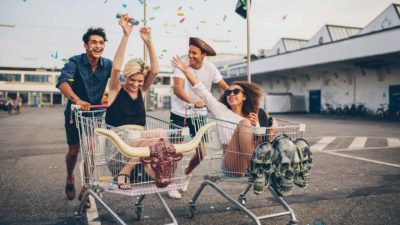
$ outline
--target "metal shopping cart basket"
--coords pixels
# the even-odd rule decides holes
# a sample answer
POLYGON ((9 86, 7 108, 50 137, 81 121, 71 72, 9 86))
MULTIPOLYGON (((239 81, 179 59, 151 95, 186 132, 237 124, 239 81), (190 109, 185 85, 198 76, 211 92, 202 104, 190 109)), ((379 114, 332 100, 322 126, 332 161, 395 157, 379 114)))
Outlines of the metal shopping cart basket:
MULTIPOLYGON (((91 196, 104 207, 107 212, 120 224, 127 224, 103 201, 102 196, 104 192, 129 196, 138 196, 135 206, 136 219, 140 219, 142 210, 142 202, 147 194, 156 194, 173 224, 177 224, 176 220, 160 193, 168 191, 181 189, 185 178, 183 171, 185 160, 186 153, 180 157, 175 158, 169 168, 170 172, 167 181, 154 174, 149 166, 145 165, 146 160, 151 160, 151 158, 136 157, 138 154, 142 156, 149 156, 150 151, 148 146, 168 146, 169 143, 173 144, 177 152, 183 148, 194 150, 200 142, 202 133, 207 129, 207 125, 197 136, 189 141, 189 132, 187 128, 182 128, 150 116, 146 116, 146 125, 144 128, 136 125, 129 125, 118 127, 113 127, 105 124, 104 109, 100 109, 89 111, 82 111, 77 107, 73 107, 73 111, 80 138, 82 162, 81 171, 82 182, 88 189, 83 196, 81 203, 78 209, 75 213, 75 218, 79 219, 86 199, 91 196), (122 178, 126 178, 121 184, 120 179, 121 171, 124 171, 122 178), (162 188, 156 181, 164 181, 162 188), (137 147, 134 151, 131 146, 137 147)), ((160 163, 165 161, 157 159, 160 163)), ((163 153, 166 148, 158 153, 163 153)), ((153 168, 153 162, 150 162, 153 168)), ((209 124, 208 127, 213 126, 209 124)))
MULTIPOLYGON (((297 224, 298 221, 293 210, 285 200, 270 186, 267 189, 272 195, 283 207, 286 211, 258 216, 246 208, 246 195, 254 184, 249 170, 243 172, 243 168, 237 168, 244 163, 239 161, 244 159, 248 161, 252 159, 253 153, 249 153, 239 152, 233 149, 233 144, 229 141, 233 138, 237 138, 240 132, 244 136, 248 136, 253 141, 249 145, 254 149, 258 144, 272 141, 275 137, 284 135, 294 140, 302 137, 302 134, 305 130, 305 125, 277 119, 278 126, 273 129, 264 127, 242 127, 238 129, 238 124, 214 118, 211 113, 203 109, 199 110, 188 106, 188 110, 192 110, 192 122, 197 129, 207 123, 216 122, 216 127, 207 131, 202 141, 201 146, 204 157, 200 165, 201 171, 204 176, 204 180, 193 196, 188 206, 188 215, 193 218, 197 200, 206 186, 209 186, 247 215, 257 224, 261 224, 259 220, 288 215, 290 216, 289 224, 297 224), (247 184, 244 190, 236 197, 224 191, 220 182, 230 182, 247 184), (228 162, 224 162, 224 157, 227 153, 236 157, 231 158, 235 160, 228 162)), ((234 187, 238 185, 228 185, 227 188, 234 187)))

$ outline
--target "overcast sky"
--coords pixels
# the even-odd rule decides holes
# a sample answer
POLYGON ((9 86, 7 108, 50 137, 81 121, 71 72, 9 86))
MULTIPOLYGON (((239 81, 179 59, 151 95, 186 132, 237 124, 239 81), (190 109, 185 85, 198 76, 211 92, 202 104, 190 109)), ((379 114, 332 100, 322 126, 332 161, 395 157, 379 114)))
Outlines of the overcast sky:
MULTIPOLYGON (((61 68, 64 64, 63 59, 82 53, 83 49, 82 34, 91 26, 100 26, 105 28, 109 40, 106 45, 104 56, 112 59, 121 37, 121 29, 115 16, 118 12, 127 13, 138 19, 143 19, 143 0, 0 0, 0 67, 30 67, 61 68)), ((246 54, 246 21, 234 12, 237 0, 147 0, 147 15, 148 25, 152 27, 153 39, 162 65, 169 65, 170 58, 175 54, 182 55, 187 51, 188 37, 195 36, 202 38, 215 48, 217 53, 237 53, 246 54)), ((400 0, 253 0, 251 22, 251 39, 252 53, 257 53, 260 48, 269 49, 282 37, 309 39, 325 24, 329 24, 356 27, 364 27, 376 17, 392 3, 400 3, 400 0)), ((142 43, 138 34, 138 29, 135 29, 130 40, 126 54, 125 61, 131 57, 143 57, 142 43)))

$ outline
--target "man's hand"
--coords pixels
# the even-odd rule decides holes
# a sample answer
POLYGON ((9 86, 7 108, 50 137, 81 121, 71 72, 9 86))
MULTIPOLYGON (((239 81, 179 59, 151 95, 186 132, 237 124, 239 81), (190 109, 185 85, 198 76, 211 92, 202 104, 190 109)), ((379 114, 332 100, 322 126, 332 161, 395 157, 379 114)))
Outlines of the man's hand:
POLYGON ((89 111, 90 109, 91 104, 82 100, 79 99, 75 101, 75 104, 80 106, 81 110, 85 111, 89 111))
POLYGON ((197 101, 193 103, 196 109, 197 108, 202 108, 206 106, 204 102, 200 101, 197 101))
POLYGON ((256 113, 252 112, 248 115, 250 116, 248 117, 250 121, 252 126, 256 126, 256 125, 258 122, 259 121, 258 116, 256 113))

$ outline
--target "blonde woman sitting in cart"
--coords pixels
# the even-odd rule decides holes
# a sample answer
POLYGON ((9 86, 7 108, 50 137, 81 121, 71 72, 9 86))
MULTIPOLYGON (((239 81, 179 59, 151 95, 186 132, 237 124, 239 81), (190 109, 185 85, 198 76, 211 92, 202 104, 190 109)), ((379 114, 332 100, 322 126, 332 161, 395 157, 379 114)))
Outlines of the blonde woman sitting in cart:
MULTIPOLYGON (((135 25, 128 22, 130 18, 126 13, 120 17, 119 24, 123 30, 123 35, 120 43, 115 55, 111 75, 109 81, 108 104, 105 121, 109 125, 116 127, 127 125, 138 125, 139 128, 145 126, 146 120, 146 115, 143 98, 144 94, 150 87, 159 71, 159 67, 154 47, 151 38, 151 29, 147 27, 140 28, 140 35, 147 48, 149 53, 151 66, 146 65, 144 61, 140 59, 133 59, 127 62, 123 71, 121 70, 126 47, 130 35, 135 25), (125 79, 123 83, 120 82, 119 78, 121 71, 125 79)), ((138 166, 136 159, 130 161, 124 168, 112 166, 113 173, 117 173, 116 178, 121 189, 130 189, 131 172, 137 169, 142 173, 154 177, 152 171, 149 169, 138 166)), ((144 179, 150 179, 147 177, 144 179)), ((138 146, 137 142, 135 145, 138 146)))
MULTIPOLYGON (((233 82, 221 97, 220 102, 212 96, 212 95, 204 86, 190 71, 188 65, 176 55, 171 62, 172 66, 182 71, 192 86, 195 92, 207 106, 217 119, 231 122, 237 125, 233 134, 220 134, 220 140, 223 145, 225 150, 229 149, 229 151, 225 151, 223 161, 221 166, 223 171, 229 171, 233 173, 233 176, 242 176, 248 167, 253 152, 257 144, 254 138, 252 131, 251 126, 257 126, 259 121, 258 117, 259 107, 259 103, 263 97, 263 93, 262 89, 259 85, 242 81, 233 82)), ((273 119, 267 113, 266 117, 269 117, 270 125, 276 125, 273 119)), ((186 169, 186 174, 189 174, 195 167, 186 169)), ((200 157, 196 153, 194 157, 200 157)))

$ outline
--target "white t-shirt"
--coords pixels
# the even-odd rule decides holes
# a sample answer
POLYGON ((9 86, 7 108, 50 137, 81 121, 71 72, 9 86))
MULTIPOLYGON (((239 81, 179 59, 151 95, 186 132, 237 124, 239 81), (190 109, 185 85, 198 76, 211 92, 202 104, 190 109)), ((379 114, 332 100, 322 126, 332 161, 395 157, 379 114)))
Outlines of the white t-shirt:
MULTIPOLYGON (((204 59, 203 64, 201 68, 197 70, 190 67, 191 72, 195 75, 198 80, 204 85, 209 92, 211 92, 212 83, 217 83, 223 79, 222 76, 214 64, 204 59)), ((186 112, 186 103, 173 93, 171 101, 171 112, 175 114, 183 117, 187 116, 191 116, 191 112, 186 112)), ((181 70, 174 68, 173 74, 173 78, 178 77, 184 79, 184 90, 187 95, 194 101, 202 101, 193 90, 189 82, 181 70)))

